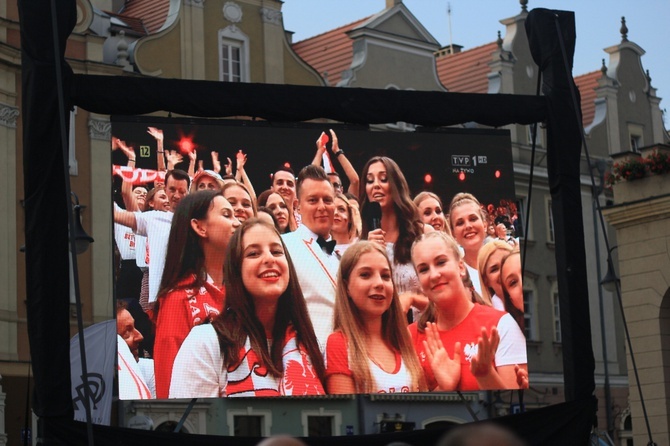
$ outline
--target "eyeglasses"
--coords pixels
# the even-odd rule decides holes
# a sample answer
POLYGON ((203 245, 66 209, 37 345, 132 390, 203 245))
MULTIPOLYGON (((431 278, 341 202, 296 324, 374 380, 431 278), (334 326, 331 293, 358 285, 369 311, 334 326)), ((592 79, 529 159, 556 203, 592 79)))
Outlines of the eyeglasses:
POLYGON ((336 189, 340 189, 342 188, 342 184, 337 182, 333 182, 335 183, 332 183, 334 188, 336 189))

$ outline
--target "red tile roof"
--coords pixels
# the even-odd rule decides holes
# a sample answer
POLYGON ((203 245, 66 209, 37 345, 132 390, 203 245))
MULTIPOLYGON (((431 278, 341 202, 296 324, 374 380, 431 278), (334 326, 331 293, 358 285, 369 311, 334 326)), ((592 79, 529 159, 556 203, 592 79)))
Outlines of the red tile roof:
MULTIPOLYGON (((294 51, 304 60, 322 75, 327 72, 328 84, 334 86, 341 80, 341 73, 350 67, 353 56, 353 41, 345 34, 370 18, 366 18, 357 21, 293 44, 294 51)), ((451 92, 487 94, 488 90, 488 74, 490 70, 488 64, 492 58, 492 53, 497 50, 497 42, 492 42, 468 50, 455 53, 436 56, 436 64, 438 76, 443 85, 451 92)), ((594 117, 597 80, 601 74, 599 70, 575 77, 575 82, 580 91, 583 117, 583 124, 586 126, 592 122, 594 117)))
POLYGON ((602 75, 602 71, 599 70, 581 75, 574 78, 576 85, 580 92, 581 98, 582 120, 584 127, 586 127, 592 123, 595 115, 595 105, 596 93, 595 89, 598 85, 597 81, 602 75))
POLYGON ((328 85, 334 86, 341 80, 343 71, 350 68, 353 57, 353 42, 346 33, 369 19, 369 17, 362 19, 310 38, 298 42, 292 45, 295 52, 306 62, 316 70, 322 77, 327 72, 328 85))
POLYGON ((488 80, 487 75, 490 70, 487 62, 491 61, 492 54, 497 48, 496 42, 492 42, 466 51, 462 51, 454 54, 448 54, 436 57, 436 63, 438 76, 443 85, 451 92, 472 93, 481 93, 483 94, 488 92, 488 80))
POLYGON ((127 0, 125 5, 119 13, 127 17, 132 17, 141 19, 149 34, 157 32, 162 27, 166 20, 170 5, 170 0, 127 0))

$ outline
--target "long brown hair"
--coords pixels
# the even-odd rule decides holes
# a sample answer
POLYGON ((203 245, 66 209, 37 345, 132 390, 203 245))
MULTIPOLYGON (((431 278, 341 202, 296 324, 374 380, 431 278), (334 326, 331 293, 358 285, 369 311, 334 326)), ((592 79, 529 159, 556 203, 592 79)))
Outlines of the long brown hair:
MULTIPOLYGON (((411 199, 409 187, 403 173, 395 161, 385 156, 375 156, 366 163, 362 172, 363 181, 360 182, 359 193, 361 200, 361 214, 365 216, 365 208, 369 201, 366 190, 367 176, 370 166, 380 161, 385 167, 392 198, 394 205, 394 210, 399 230, 398 238, 394 246, 394 262, 400 264, 409 263, 411 259, 411 246, 415 239, 423 233, 423 223, 420 218, 418 209, 411 199)), ((365 218, 362 223, 361 239, 366 239, 370 230, 367 225, 365 218)))
POLYGON ((271 189, 267 189, 260 194, 257 199, 257 208, 263 207, 267 207, 267 202, 270 196, 274 194, 278 195, 283 201, 286 206, 288 215, 288 224, 283 233, 293 232, 297 228, 297 224, 295 220, 295 216, 293 212, 292 207, 281 194, 271 189))
MULTIPOLYGON (((390 270, 391 266, 385 251, 377 242, 360 241, 347 248, 340 261, 337 284, 334 319, 334 329, 342 332, 347 340, 349 349, 349 362, 358 392, 373 393, 377 391, 377 386, 369 366, 369 355, 365 338, 366 327, 360 312, 349 296, 347 289, 350 276, 362 255, 371 252, 377 252, 383 255, 390 270)), ((407 329, 407 323, 400 304, 396 287, 394 285, 391 306, 382 316, 382 336, 395 351, 399 352, 412 378, 412 386, 411 391, 422 391, 426 390, 425 380, 407 329)))
POLYGON ((200 287, 205 283, 207 275, 205 268, 205 257, 200 236, 192 229, 191 220, 202 220, 206 218, 216 196, 221 196, 221 192, 208 190, 195 192, 182 198, 174 211, 167 246, 166 258, 158 294, 159 298, 178 286, 183 279, 190 276, 195 276, 195 281, 183 286, 194 287, 200 287))
POLYGON ((282 238, 275 227, 257 218, 252 218, 245 221, 234 233, 228 245, 226 252, 225 267, 226 307, 223 313, 211 323, 217 332, 222 353, 227 368, 233 366, 240 362, 239 354, 248 336, 252 349, 274 377, 281 377, 283 372, 282 356, 283 342, 288 328, 293 327, 296 332, 296 341, 307 352, 318 378, 324 383, 325 368, 324 363, 293 264, 282 238), (269 352, 267 346, 267 337, 263 326, 257 316, 253 299, 244 285, 242 280, 243 238, 249 229, 259 225, 271 229, 280 241, 288 263, 289 277, 288 288, 279 296, 272 335, 273 342, 269 352))

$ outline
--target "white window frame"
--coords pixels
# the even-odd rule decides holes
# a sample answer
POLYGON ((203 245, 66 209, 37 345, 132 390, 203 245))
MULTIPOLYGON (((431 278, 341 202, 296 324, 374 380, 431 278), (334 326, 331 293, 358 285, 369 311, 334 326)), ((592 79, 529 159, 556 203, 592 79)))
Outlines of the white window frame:
POLYGON ((224 44, 233 47, 237 47, 240 51, 240 82, 250 82, 250 58, 249 53, 250 41, 248 36, 235 26, 232 25, 218 31, 218 41, 217 41, 219 57, 219 81, 232 81, 224 77, 223 58, 224 44))
POLYGON ((515 234, 515 238, 522 238, 529 240, 533 240, 533 232, 532 227, 531 216, 526 214, 526 209, 528 205, 528 196, 521 195, 516 197, 517 213, 521 221, 522 230, 526 232, 526 227, 528 233, 523 235, 523 238, 519 234, 515 234), (528 219, 528 221, 525 220, 528 219))
POLYGON ((272 410, 256 410, 250 406, 244 409, 231 409, 227 410, 227 423, 230 436, 235 436, 235 416, 258 416, 262 417, 261 428, 261 436, 267 436, 271 435, 272 419, 272 410))
POLYGON ((341 436, 342 416, 341 411, 337 410, 325 410, 322 406, 317 410, 303 410, 301 413, 301 421, 303 429, 303 436, 308 438, 309 432, 309 426, 308 421, 310 416, 327 417, 331 417, 332 429, 332 436, 341 436))
POLYGON ((554 343, 562 343, 561 319, 560 314, 560 302, 559 297, 558 286, 557 282, 553 282, 550 293, 552 306, 553 339, 554 343))
POLYGON ((524 279, 523 287, 524 297, 524 317, 525 333, 527 341, 538 341, 539 339, 537 299, 538 293, 533 279, 526 276, 524 279), (528 305, 526 305, 527 296, 531 296, 528 300, 528 305))
POLYGON ((634 152, 638 152, 641 147, 644 147, 644 126, 639 124, 629 123, 627 125, 629 137, 629 144, 630 150, 634 152))
POLYGON ((76 157, 76 153, 75 122, 78 109, 76 106, 70 111, 69 122, 68 160, 69 168, 69 174, 72 176, 78 176, 78 165, 76 157))
POLYGON ((547 229, 546 233, 547 237, 547 242, 555 245, 555 229, 553 219, 552 201, 551 197, 547 195, 545 198, 545 214, 547 223, 546 227, 547 229))
MULTIPOLYGON (((544 130, 538 122, 537 126, 537 130, 536 147, 544 147, 544 130)), ((532 130, 535 124, 527 125, 527 131, 528 145, 532 147, 532 130)))

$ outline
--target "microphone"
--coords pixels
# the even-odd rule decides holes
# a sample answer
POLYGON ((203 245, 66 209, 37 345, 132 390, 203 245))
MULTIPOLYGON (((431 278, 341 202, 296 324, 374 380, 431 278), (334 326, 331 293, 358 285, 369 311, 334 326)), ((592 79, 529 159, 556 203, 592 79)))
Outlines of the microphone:
POLYGON ((380 203, 373 201, 367 203, 364 210, 365 218, 366 223, 370 231, 375 230, 381 228, 381 217, 382 215, 380 203))

